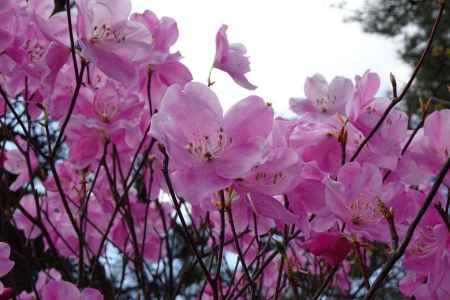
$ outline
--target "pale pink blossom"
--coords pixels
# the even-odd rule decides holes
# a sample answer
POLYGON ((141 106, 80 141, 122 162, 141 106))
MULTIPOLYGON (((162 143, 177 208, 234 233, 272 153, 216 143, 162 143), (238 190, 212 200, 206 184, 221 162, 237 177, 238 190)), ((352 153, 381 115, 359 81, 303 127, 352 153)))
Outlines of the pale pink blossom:
POLYGON ((246 77, 245 74, 250 71, 250 64, 249 59, 246 55, 247 50, 243 44, 238 43, 230 44, 226 32, 229 26, 223 25, 219 30, 216 36, 216 53, 214 63, 214 67, 228 73, 237 84, 247 89, 252 90, 256 89, 256 86, 250 83, 246 77))

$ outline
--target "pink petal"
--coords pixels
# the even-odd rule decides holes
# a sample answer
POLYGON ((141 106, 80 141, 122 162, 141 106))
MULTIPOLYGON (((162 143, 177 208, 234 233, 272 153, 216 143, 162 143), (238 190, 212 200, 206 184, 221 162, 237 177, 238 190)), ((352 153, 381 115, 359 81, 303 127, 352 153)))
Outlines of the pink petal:
POLYGON ((266 139, 273 128, 274 111, 270 105, 266 104, 262 98, 255 96, 249 96, 232 106, 226 113, 224 117, 224 130, 227 136, 232 137, 234 143, 238 144, 244 142, 254 139, 266 139))
POLYGON ((260 194, 252 193, 250 196, 250 202, 256 214, 281 222, 285 224, 295 224, 297 221, 297 217, 286 209, 278 200, 273 197, 260 194))
POLYGON ((92 288, 84 288, 81 294, 81 300, 103 300, 104 298, 102 294, 97 290, 92 288))
POLYGON ((84 43, 83 51, 88 59, 107 75, 116 80, 125 84, 129 85, 134 83, 137 79, 137 73, 135 67, 132 63, 124 59, 112 52, 105 48, 101 48, 100 46, 94 45, 90 43, 84 43))
POLYGON ((175 187, 175 190, 184 198, 188 201, 193 203, 197 203, 212 195, 214 193, 229 186, 231 184, 231 180, 222 178, 216 175, 214 169, 205 165, 204 167, 195 168, 179 170, 176 171, 171 174, 171 178, 175 187))
POLYGON ((308 77, 305 83, 304 87, 304 91, 307 98, 308 99, 314 101, 319 98, 326 98, 328 94, 328 83, 324 77, 320 74, 316 74, 312 77, 308 77))

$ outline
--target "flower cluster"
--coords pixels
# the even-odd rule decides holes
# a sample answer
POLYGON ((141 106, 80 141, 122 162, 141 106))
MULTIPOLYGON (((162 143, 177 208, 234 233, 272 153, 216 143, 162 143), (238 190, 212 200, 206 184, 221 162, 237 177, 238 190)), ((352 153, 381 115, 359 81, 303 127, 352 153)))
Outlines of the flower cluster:
MULTIPOLYGON (((337 77, 328 82, 320 73, 306 79, 303 98, 292 98, 289 106, 296 116, 288 118, 277 115, 270 104, 257 95, 251 95, 224 111, 210 81, 209 85, 194 81, 180 54, 172 49, 178 38, 177 23, 170 17, 159 18, 151 11, 131 14, 130 0, 78 0, 64 11, 54 13, 53 0, 2 1, 0 5, 0 111, 3 127, 8 132, 0 150, 2 182, 7 182, 8 193, 19 195, 19 201, 12 206, 8 221, 31 243, 43 240, 45 250, 76 265, 77 281, 65 266, 58 270, 43 268, 34 278, 33 290, 23 291, 0 287, 0 300, 13 294, 19 299, 32 299, 36 293, 42 299, 103 299, 104 288, 91 277, 113 251, 125 261, 119 290, 126 281, 137 281, 145 296, 153 293, 147 281, 167 280, 169 293, 174 293, 173 254, 175 243, 169 235, 181 227, 193 259, 204 271, 205 282, 196 290, 198 297, 219 299, 228 296, 237 299, 256 294, 256 281, 264 298, 276 297, 289 287, 295 295, 302 284, 296 282, 295 274, 321 276, 327 272, 334 276, 330 286, 345 293, 353 290, 351 272, 353 265, 361 269, 368 284, 369 259, 381 249, 387 254, 396 253, 405 245, 402 267, 406 274, 399 286, 402 293, 420 299, 450 299, 450 231, 447 196, 450 177, 444 175, 440 181, 435 178, 450 156, 450 109, 429 113, 430 103, 423 104, 423 128, 409 129, 408 115, 393 106, 390 98, 380 97, 380 77, 370 70, 354 79, 337 77), (224 252, 236 255, 238 263, 230 272, 223 271, 230 262, 224 252), (155 272, 144 270, 147 263, 158 266, 155 272), (125 281, 127 267, 136 275, 125 281), (206 241, 201 248, 196 246, 206 235, 206 241), (421 218, 420 209, 429 207, 421 218), (431 206, 425 202, 431 194, 431 206)), ((213 68, 227 73, 241 87, 251 90, 257 89, 246 77, 250 66, 244 45, 228 43, 225 24, 218 30, 213 68)), ((0 276, 4 276, 13 268, 7 244, 0 243, 0 276)))

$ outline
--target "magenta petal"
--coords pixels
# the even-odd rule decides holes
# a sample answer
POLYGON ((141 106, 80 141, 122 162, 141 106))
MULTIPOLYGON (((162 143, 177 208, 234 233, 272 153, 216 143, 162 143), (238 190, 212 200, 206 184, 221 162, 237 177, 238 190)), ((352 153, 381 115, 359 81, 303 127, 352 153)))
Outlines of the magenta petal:
POLYGON ((328 90, 328 96, 331 101, 335 101, 330 104, 330 112, 339 112, 344 113, 347 103, 350 103, 353 98, 354 94, 354 89, 353 84, 351 80, 343 77, 335 77, 329 85, 328 90))
POLYGON ((19 175, 9 188, 12 191, 18 191, 24 184, 28 182, 29 178, 28 173, 24 173, 29 171, 23 170, 23 173, 20 173, 19 175))
POLYGON ((346 196, 351 197, 356 197, 361 191, 366 190, 364 191, 380 190, 382 185, 382 177, 380 172, 378 168, 371 164, 367 164, 361 165, 356 162, 351 162, 353 163, 348 163, 339 170, 338 177, 338 181, 342 183, 347 187, 347 191, 346 196))
POLYGON ((234 222, 235 228, 237 232, 241 232, 248 228, 249 222, 253 217, 252 214, 252 210, 249 203, 246 198, 246 194, 239 194, 239 198, 238 196, 237 199, 233 200, 231 208, 233 213, 234 222))
POLYGON ((251 140, 260 139, 266 139, 273 127, 274 112, 271 106, 265 103, 263 99, 257 96, 249 96, 232 106, 226 113, 224 117, 224 130, 227 136, 231 137, 233 144, 237 144, 251 140))
POLYGON ((426 119, 424 127, 424 134, 436 149, 437 150, 442 153, 443 158, 444 157, 449 155, 450 147, 450 142, 448 136, 448 131, 450 128, 450 110, 448 109, 438 111, 434 112, 429 116, 426 119))
MULTIPOLYGON (((205 155, 207 151, 198 151, 189 150, 189 145, 194 148, 194 144, 202 149, 207 141, 218 142, 218 136, 222 130, 222 110, 219 100, 213 91, 206 86, 200 83, 190 82, 183 88, 178 85, 172 85, 167 91, 162 101, 159 112, 153 117, 150 132, 150 134, 164 144, 168 150, 170 156, 180 164, 187 165, 199 164, 205 161, 205 155)), ((214 156, 216 151, 211 151, 214 156)))
POLYGON ((94 131, 94 134, 85 136, 85 137, 79 139, 76 143, 72 145, 69 155, 70 160, 77 163, 79 169, 85 168, 90 164, 94 162, 95 160, 101 156, 103 149, 102 141, 97 134, 96 136, 94 130, 88 128, 84 129, 94 131))
POLYGON ((185 200, 193 203, 197 203, 212 195, 214 193, 229 186, 231 184, 231 180, 222 178, 216 175, 214 169, 205 165, 204 167, 185 169, 175 171, 170 175, 176 190, 185 200))
POLYGON ((7 49, 11 44, 13 41, 14 37, 8 32, 1 29, 0 30, 0 53, 1 53, 7 49))
POLYGON ((324 259, 327 263, 334 266, 338 265, 342 261, 343 261, 352 248, 351 242, 346 239, 343 235, 337 232, 324 232, 322 233, 317 233, 312 235, 312 238, 305 243, 306 249, 315 255, 320 257, 324 259))
POLYGON ((128 85, 133 84, 137 79, 137 73, 135 67, 129 61, 125 60, 114 53, 107 50, 91 44, 90 43, 86 43, 83 49, 87 58, 91 60, 96 66, 106 74, 112 78, 118 81, 128 85))
POLYGON ((178 40, 179 33, 176 21, 174 19, 167 17, 162 17, 158 28, 157 32, 153 33, 154 38, 157 44, 154 46, 158 49, 164 51, 168 51, 173 44, 178 40))
POLYGON ((60 44, 54 43, 52 43, 49 47, 46 57, 48 66, 52 70, 59 71, 61 68, 66 62, 69 56, 70 52, 69 48, 66 47, 60 44))
POLYGON ((226 33, 228 27, 224 24, 219 30, 216 36, 216 53, 214 63, 214 67, 228 73, 237 84, 247 89, 252 90, 256 89, 256 86, 250 83, 246 77, 245 74, 250 71, 250 62, 246 54, 246 48, 241 44, 236 43, 234 44, 229 44, 226 33))
POLYGON ((368 71, 363 75, 363 77, 357 79, 357 95, 359 98, 361 102, 361 106, 364 106, 368 104, 375 96, 380 87, 380 79, 378 75, 378 74, 368 71))
POLYGON ((255 193, 251 193, 249 199, 250 197, 250 202, 256 214, 287 224, 295 224, 297 221, 297 217, 286 209, 278 200, 273 197, 255 193))
POLYGON ((341 184, 328 177, 324 179, 325 191, 325 200, 328 207, 333 213, 339 216, 345 220, 349 215, 348 209, 345 205, 346 199, 343 193, 343 188, 341 184))
POLYGON ((4 0, 0 1, 0 12, 4 12, 5 11, 11 7, 14 1, 15 0, 4 0))
POLYGON ((289 102, 290 109, 297 114, 301 115, 307 113, 312 113, 317 111, 316 107, 312 104, 312 102, 307 99, 293 98, 291 98, 289 102))
POLYGON ((11 250, 9 245, 8 244, 4 242, 0 242, 0 259, 2 259, 9 258, 11 250))
POLYGON ((73 284, 69 282, 52 280, 44 286, 41 291, 43 299, 50 300, 59 300, 63 299, 70 300, 76 300, 80 299, 80 292, 77 287, 73 284))
POLYGON ((14 266, 14 262, 13 261, 0 259, 0 277, 2 277, 6 275, 13 267, 14 266))
POLYGON ((225 151, 218 157, 214 163, 216 170, 217 174, 223 177, 233 179, 241 178, 247 175, 247 174, 251 169, 254 166, 262 159, 262 149, 263 144, 257 141, 253 142, 249 142, 244 144, 233 145, 225 151))
POLYGON ((1 242, 0 243, 0 277, 2 277, 8 273, 13 267, 14 266, 14 262, 10 260, 9 261, 10 251, 10 247, 7 243, 1 242))
POLYGON ((320 74, 316 74, 312 77, 308 77, 305 83, 304 90, 305 94, 307 98, 314 101, 321 98, 326 98, 328 94, 328 83, 324 77, 320 74))
POLYGON ((81 294, 81 300, 103 300, 104 298, 102 294, 97 290, 92 288, 84 288, 81 294))
POLYGON ((178 62, 169 62, 161 65, 152 73, 151 88, 151 94, 152 102, 154 105, 153 109, 159 109, 160 103, 165 93, 169 86, 176 84, 184 85, 192 80, 192 75, 187 67, 182 64, 178 62))
POLYGON ((375 95, 380 87, 380 79, 378 75, 369 71, 367 71, 362 77, 358 76, 356 78, 355 96, 353 100, 349 105, 347 109, 351 118, 354 120, 356 120, 363 108, 370 104, 374 99, 375 95))
POLYGON ((216 38, 216 45, 215 64, 219 64, 224 58, 229 47, 229 45, 226 33, 228 26, 223 24, 217 33, 216 38))
POLYGON ((253 90, 257 89, 257 86, 252 84, 247 78, 245 75, 241 74, 233 74, 232 77, 235 82, 242 87, 249 90, 253 90))
POLYGON ((267 195, 279 195, 287 193, 295 187, 296 187, 301 179, 299 175, 302 169, 303 162, 299 160, 297 153, 292 148, 278 148, 277 154, 270 159, 252 169, 250 173, 240 184, 250 191, 253 191, 267 195))
POLYGON ((173 85, 169 87, 165 95, 161 101, 161 106, 159 112, 155 117, 156 119, 152 121, 152 125, 151 134, 157 138, 161 138, 165 135, 166 137, 175 141, 182 139, 180 142, 185 143, 186 139, 195 138, 202 138, 218 130, 222 122, 222 109, 219 100, 213 91, 203 84, 192 82, 185 84, 184 88, 178 85, 173 85), (165 129, 160 128, 160 124, 153 125, 160 122, 165 124, 161 124, 165 129))

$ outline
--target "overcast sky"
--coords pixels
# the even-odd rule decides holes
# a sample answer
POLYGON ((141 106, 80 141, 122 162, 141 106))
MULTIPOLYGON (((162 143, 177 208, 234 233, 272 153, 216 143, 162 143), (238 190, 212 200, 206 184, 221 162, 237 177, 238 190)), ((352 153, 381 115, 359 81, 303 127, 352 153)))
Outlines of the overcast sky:
POLYGON ((359 24, 344 23, 343 18, 350 13, 349 9, 362 3, 362 0, 349 0, 350 6, 345 11, 330 6, 337 0, 283 0, 277 1, 255 0, 133 0, 133 11, 153 10, 158 16, 169 16, 175 18, 178 23, 180 38, 175 48, 185 56, 184 62, 192 72, 196 81, 206 82, 208 74, 215 52, 215 34, 222 24, 229 24, 228 35, 230 42, 240 42, 246 45, 251 61, 250 81, 259 87, 254 93, 247 91, 234 84, 232 80, 218 70, 213 73, 213 78, 216 82, 213 88, 226 108, 252 93, 256 94, 273 103, 277 111, 284 112, 288 109, 288 98, 295 96, 303 96, 303 84, 306 77, 320 72, 329 80, 338 74, 352 78, 357 74, 362 74, 369 68, 379 73, 382 78, 384 89, 389 88, 389 72, 394 72, 400 84, 408 79, 409 69, 399 61, 396 51, 397 41, 363 33, 359 24))

